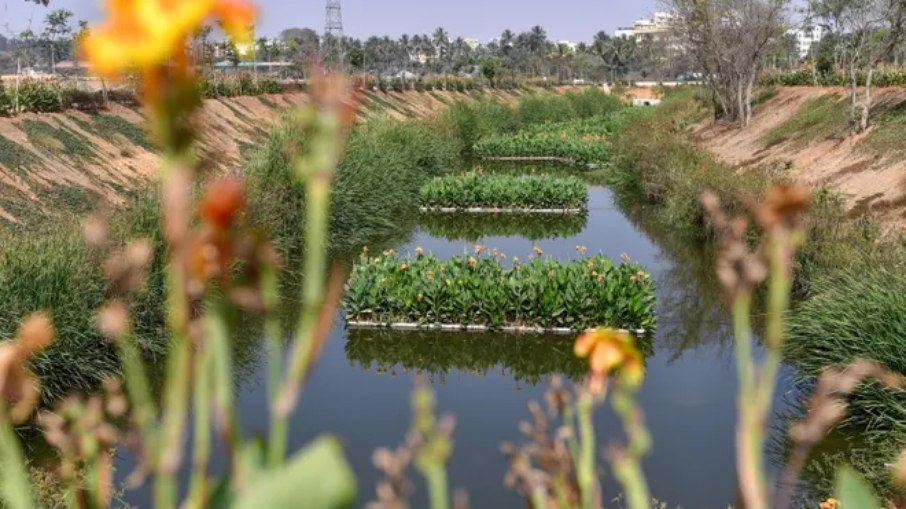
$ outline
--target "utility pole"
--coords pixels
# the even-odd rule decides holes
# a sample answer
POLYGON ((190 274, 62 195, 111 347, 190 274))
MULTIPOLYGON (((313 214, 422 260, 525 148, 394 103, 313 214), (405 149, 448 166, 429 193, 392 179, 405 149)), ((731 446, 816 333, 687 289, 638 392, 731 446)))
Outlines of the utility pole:
POLYGON ((341 5, 341 0, 327 0, 326 5, 326 19, 324 37, 324 42, 322 50, 325 62, 328 66, 342 66, 345 60, 343 23, 341 5))

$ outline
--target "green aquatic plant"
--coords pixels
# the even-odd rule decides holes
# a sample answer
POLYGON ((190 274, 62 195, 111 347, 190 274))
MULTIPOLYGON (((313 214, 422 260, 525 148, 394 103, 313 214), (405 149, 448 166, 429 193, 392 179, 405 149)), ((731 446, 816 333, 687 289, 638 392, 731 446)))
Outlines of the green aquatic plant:
POLYGON ((426 183, 421 189, 421 208, 455 208, 459 209, 474 208, 519 209, 583 209, 587 207, 588 193, 584 182, 576 177, 557 178, 546 176, 523 177, 510 175, 497 175, 472 172, 464 174, 440 177, 426 183))
POLYGON ((491 329, 499 329, 505 326, 520 326, 582 330, 599 325, 649 331, 655 326, 654 305, 654 282, 640 265, 628 261, 618 265, 603 255, 596 255, 580 261, 563 262, 543 257, 540 247, 524 263, 515 256, 510 267, 503 265, 504 254, 477 245, 475 256, 457 256, 446 262, 418 251, 415 257, 403 258, 391 252, 375 257, 364 255, 353 269, 344 300, 348 319, 361 322, 484 325, 491 329))

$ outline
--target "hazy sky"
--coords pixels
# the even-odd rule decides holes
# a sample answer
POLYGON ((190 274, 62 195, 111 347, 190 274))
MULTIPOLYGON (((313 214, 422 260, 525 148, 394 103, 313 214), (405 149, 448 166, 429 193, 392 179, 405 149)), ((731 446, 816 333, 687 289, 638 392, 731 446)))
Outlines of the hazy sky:
MULTIPOLYGON (((395 37, 403 33, 428 33, 443 25, 452 35, 477 38, 484 41, 497 36, 507 27, 515 31, 525 30, 536 24, 546 27, 550 38, 557 40, 589 41, 597 31, 603 29, 610 33, 616 28, 631 23, 634 19, 645 16, 656 8, 658 0, 343 0, 344 25, 347 34, 356 37, 387 34, 395 37)), ((314 28, 320 33, 324 28, 324 0, 257 0, 263 11, 258 33, 275 36, 281 29, 293 26, 314 28)), ((0 31, 9 36, 7 26, 15 33, 27 28, 29 18, 33 18, 33 30, 38 31, 48 9, 22 0, 0 0, 0 31)), ((50 9, 65 8, 75 11, 76 19, 96 20, 100 15, 101 0, 51 0, 50 9)))

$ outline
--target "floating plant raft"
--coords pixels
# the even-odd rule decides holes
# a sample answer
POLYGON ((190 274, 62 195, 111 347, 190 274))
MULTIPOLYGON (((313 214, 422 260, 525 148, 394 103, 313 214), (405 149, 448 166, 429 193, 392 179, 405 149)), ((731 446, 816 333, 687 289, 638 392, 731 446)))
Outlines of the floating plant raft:
POLYGON ((440 177, 428 182, 421 190, 420 208, 424 212, 436 212, 449 213, 466 212, 573 214, 587 211, 588 191, 584 182, 576 177, 530 176, 498 175, 471 172, 465 174, 440 177))
POLYGON ((618 264, 603 255, 591 256, 581 260, 564 262, 544 257, 540 249, 524 261, 477 245, 474 256, 462 255, 445 262, 418 250, 414 257, 401 257, 390 251, 376 257, 363 256, 354 268, 345 293, 345 310, 349 327, 482 331, 571 333, 601 326, 634 331, 649 331, 655 326, 654 305, 654 283, 642 266, 628 261, 618 264))

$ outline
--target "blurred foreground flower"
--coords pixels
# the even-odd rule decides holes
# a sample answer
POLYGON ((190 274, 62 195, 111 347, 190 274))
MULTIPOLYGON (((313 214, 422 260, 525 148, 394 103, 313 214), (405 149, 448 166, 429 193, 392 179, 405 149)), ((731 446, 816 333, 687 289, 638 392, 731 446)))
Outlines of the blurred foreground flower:
POLYGON ((40 312, 28 318, 19 329, 15 340, 0 345, 0 394, 9 406, 9 416, 14 423, 22 422, 29 418, 40 400, 40 386, 37 378, 28 367, 29 358, 50 346, 55 336, 55 331, 49 316, 40 312))
POLYGON ((256 8, 244 0, 108 0, 109 17, 105 23, 93 29, 82 43, 82 49, 97 74, 110 78, 118 78, 129 71, 153 69, 167 64, 173 59, 184 55, 186 41, 209 21, 217 21, 236 43, 249 43, 252 37, 251 28, 256 16, 256 8))
POLYGON ((577 339, 574 349, 576 355, 582 358, 588 358, 593 376, 594 385, 598 388, 602 387, 604 378, 614 371, 619 370, 620 379, 632 386, 637 386, 641 383, 644 373, 643 356, 636 346, 634 338, 628 332, 602 328, 586 332, 577 339))

